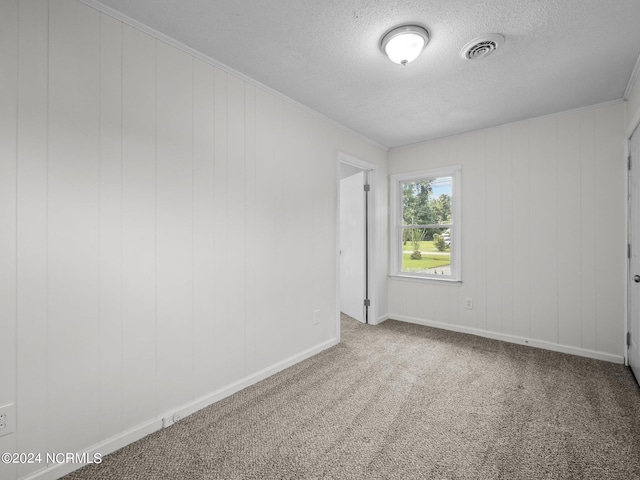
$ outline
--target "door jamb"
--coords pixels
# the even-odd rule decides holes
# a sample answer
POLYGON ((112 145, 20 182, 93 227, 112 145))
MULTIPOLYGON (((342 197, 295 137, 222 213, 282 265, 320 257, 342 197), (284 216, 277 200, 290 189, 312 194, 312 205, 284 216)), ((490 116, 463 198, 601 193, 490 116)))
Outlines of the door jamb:
MULTIPOLYGON (((625 291, 625 296, 626 318, 623 343, 624 347, 624 365, 629 367, 629 350, 630 346, 627 340, 631 330, 632 315, 631 306, 631 288, 633 288, 631 281, 631 259, 627 253, 626 271, 627 269, 627 279, 625 291)), ((626 192, 627 200, 626 204, 627 214, 627 250, 631 244, 632 213, 631 208, 631 169, 628 163, 627 170, 627 179, 626 192)), ((626 144, 626 149, 625 162, 628 162, 631 155, 631 143, 632 137, 636 134, 640 135, 640 125, 635 125, 628 133, 626 144)), ((639 168, 637 164, 634 167, 639 168)))
MULTIPOLYGON (((375 219, 377 203, 376 198, 376 175, 377 165, 359 158, 339 151, 337 155, 336 170, 336 185, 339 186, 340 178, 340 165, 345 164, 359 168, 367 172, 367 180, 370 186, 367 217, 368 229, 368 279, 367 279, 370 304, 368 314, 369 324, 374 325, 378 324, 378 287, 377 283, 378 265, 376 252, 380 241, 375 219)), ((340 212, 340 189, 337 188, 336 199, 336 308, 337 338, 340 339, 340 212)))
MULTIPOLYGON (((631 310, 630 306, 631 298, 630 290, 631 286, 630 281, 630 275, 631 259, 628 253, 631 242, 631 220, 631 171, 627 165, 627 180, 626 191, 627 200, 626 204, 627 214, 627 259, 626 263, 627 277, 625 292, 626 321, 624 331, 623 350, 624 354, 624 365, 629 367, 629 347, 627 339, 630 331, 631 321, 631 310)), ((627 138, 626 147, 626 153, 625 158, 629 161, 628 159, 631 153, 631 136, 627 138)))

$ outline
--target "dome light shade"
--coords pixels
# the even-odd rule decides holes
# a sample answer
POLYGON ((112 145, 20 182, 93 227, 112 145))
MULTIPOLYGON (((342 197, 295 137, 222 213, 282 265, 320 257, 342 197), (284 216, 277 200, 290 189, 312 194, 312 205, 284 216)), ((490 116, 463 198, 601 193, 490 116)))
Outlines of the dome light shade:
POLYGON ((381 40, 381 48, 392 62, 405 66, 416 59, 425 47, 429 39, 428 31, 422 27, 414 25, 405 25, 393 29, 384 35, 381 40))

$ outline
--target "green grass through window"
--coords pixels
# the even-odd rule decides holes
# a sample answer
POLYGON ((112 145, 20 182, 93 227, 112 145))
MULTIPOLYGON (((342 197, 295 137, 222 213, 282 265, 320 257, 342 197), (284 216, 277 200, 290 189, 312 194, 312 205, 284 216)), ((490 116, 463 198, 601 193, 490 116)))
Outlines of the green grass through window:
POLYGON ((422 253, 422 258, 417 260, 411 259, 411 255, 413 248, 411 241, 404 244, 402 248, 403 252, 402 259, 402 271, 407 272, 418 272, 440 267, 450 265, 450 249, 448 248, 444 251, 440 252, 434 245, 433 241, 422 241, 420 244, 420 250, 422 253))

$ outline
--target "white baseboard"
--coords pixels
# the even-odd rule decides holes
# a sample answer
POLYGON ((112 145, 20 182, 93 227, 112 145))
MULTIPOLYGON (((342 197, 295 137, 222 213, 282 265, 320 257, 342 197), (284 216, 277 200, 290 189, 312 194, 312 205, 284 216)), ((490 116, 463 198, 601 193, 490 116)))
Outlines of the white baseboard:
MULTIPOLYGON (((177 413, 181 419, 229 396, 243 389, 269 377, 291 366, 315 355, 337 344, 339 339, 333 338, 309 349, 285 359, 273 365, 252 374, 240 380, 186 404, 179 406, 172 410, 90 447, 82 451, 79 455, 86 454, 86 458, 95 458, 94 454, 99 454, 103 457, 156 431, 175 423, 174 417, 177 413)), ((64 463, 50 466, 21 479, 23 480, 56 480, 86 465, 86 463, 64 463)))
POLYGON ((376 325, 382 324, 384 322, 390 318, 391 317, 387 314, 384 315, 380 316, 379 316, 377 320, 376 325))
POLYGON ((169 426, 173 424, 172 418, 177 413, 183 418, 225 398, 243 389, 269 377, 285 369, 317 354, 326 349, 338 344, 337 337, 325 342, 300 353, 292 356, 271 366, 261 370, 247 377, 204 396, 200 397, 189 403, 167 412, 161 416, 161 423, 164 418, 164 427, 169 426))
POLYGON ((387 318, 452 331, 469 334, 516 344, 524 345, 547 350, 616 363, 624 364, 624 356, 617 355, 570 346, 505 334, 482 330, 464 326, 450 324, 390 313, 387 318))
MULTIPOLYGON (((105 440, 80 452, 79 455, 86 454, 86 458, 95 458, 94 455, 98 454, 103 457, 162 428, 162 419, 154 419, 138 425, 132 428, 105 440)), ((86 465, 86 463, 59 463, 61 464, 51 465, 26 477, 22 477, 22 480, 56 480, 86 465)))

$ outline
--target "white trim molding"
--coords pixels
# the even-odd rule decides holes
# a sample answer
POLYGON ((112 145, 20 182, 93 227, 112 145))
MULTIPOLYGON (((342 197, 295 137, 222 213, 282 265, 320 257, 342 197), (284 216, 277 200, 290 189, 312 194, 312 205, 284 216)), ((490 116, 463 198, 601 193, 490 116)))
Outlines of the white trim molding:
MULTIPOLYGON (((274 364, 240 380, 171 410, 150 420, 92 446, 83 451, 79 455, 86 454, 84 458, 95 458, 94 454, 98 454, 103 457, 150 434, 169 426, 181 419, 234 394, 243 389, 259 382, 277 373, 338 344, 338 339, 334 338, 329 340, 274 364)), ((22 480, 55 480, 87 465, 80 463, 61 463, 42 469, 27 477, 22 480)))
POLYGON ((390 203, 390 223, 389 227, 390 237, 390 277, 408 279, 413 281, 460 285, 462 278, 462 261, 461 257, 462 251, 461 245, 462 215, 462 165, 452 165, 450 166, 418 171, 414 171, 390 175, 389 195, 390 203), (429 178, 437 178, 440 177, 452 177, 451 214, 451 251, 450 261, 451 275, 446 277, 430 274, 402 272, 402 247, 401 232, 403 228, 403 204, 401 183, 408 181, 416 181, 429 178))
POLYGON ((477 336, 541 349, 583 357, 606 361, 620 364, 624 364, 624 357, 622 356, 565 345, 511 335, 493 332, 459 325, 448 324, 436 321, 428 320, 402 315, 390 313, 388 317, 395 320, 462 333, 469 334, 477 336))
MULTIPOLYGON (((349 154, 339 151, 337 155, 336 172, 336 180, 339 186, 340 178, 340 165, 345 164, 359 168, 366 172, 368 182, 370 186, 368 212, 368 248, 369 252, 368 259, 368 288, 370 304, 369 311, 369 324, 374 325, 378 324, 379 297, 378 292, 378 261, 377 248, 382 240, 378 237, 376 225, 376 212, 378 207, 376 177, 377 165, 349 154)), ((337 328, 340 332, 340 307, 339 303, 340 295, 340 191, 337 187, 336 216, 336 280, 337 316, 337 328)))

